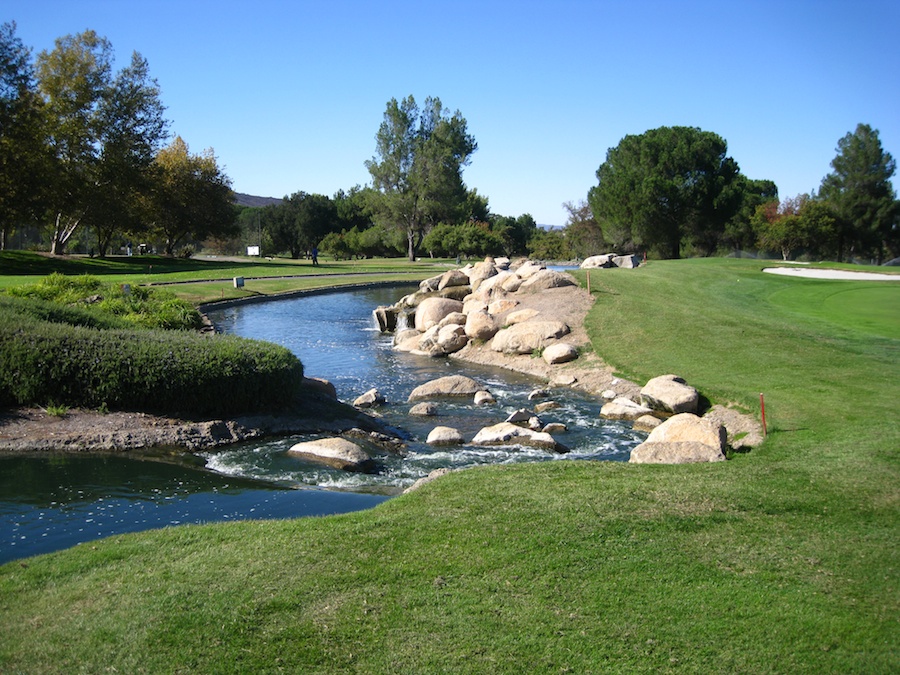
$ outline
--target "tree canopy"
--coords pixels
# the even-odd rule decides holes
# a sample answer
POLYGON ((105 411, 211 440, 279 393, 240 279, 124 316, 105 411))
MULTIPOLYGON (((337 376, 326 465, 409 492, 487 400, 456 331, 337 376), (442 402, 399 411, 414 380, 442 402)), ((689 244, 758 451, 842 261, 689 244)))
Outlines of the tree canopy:
POLYGON ((450 115, 438 98, 427 98, 421 110, 411 95, 399 102, 392 98, 388 104, 376 137, 376 156, 365 163, 373 179, 371 208, 376 220, 386 225, 402 228, 406 233, 408 258, 412 261, 428 229, 441 222, 460 222, 466 220, 469 214, 464 213, 468 196, 462 177, 462 169, 469 164, 471 156, 477 148, 474 138, 468 133, 466 121, 458 111, 450 115))
POLYGON ((838 220, 838 260, 842 259, 846 249, 852 254, 875 257, 880 263, 886 251, 897 255, 900 245, 900 233, 898 229, 898 217, 900 213, 891 180, 896 170, 896 163, 891 154, 883 150, 878 131, 865 124, 859 124, 854 132, 846 134, 838 143, 836 156, 831 163, 833 171, 823 179, 819 196, 830 204, 838 220))
POLYGON ((607 152, 606 160, 597 171, 598 185, 591 189, 588 202, 607 242, 632 241, 637 247, 652 247, 668 257, 679 257, 683 241, 705 250, 715 246, 720 232, 737 210, 741 197, 738 165, 727 153, 726 142, 716 134, 691 127, 663 127, 640 134, 625 136, 618 145, 607 152))

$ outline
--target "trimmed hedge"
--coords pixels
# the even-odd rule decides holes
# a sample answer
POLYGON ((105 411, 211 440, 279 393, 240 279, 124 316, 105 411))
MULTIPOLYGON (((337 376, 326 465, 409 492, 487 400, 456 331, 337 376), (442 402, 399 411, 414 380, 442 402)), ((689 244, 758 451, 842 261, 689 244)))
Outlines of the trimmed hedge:
POLYGON ((132 330, 104 330, 46 322, 0 307, 0 405, 48 405, 147 411, 167 414, 210 415, 220 416, 284 406, 290 403, 301 385, 303 373, 302 363, 286 348, 270 343, 228 336, 206 336, 180 331, 132 330))

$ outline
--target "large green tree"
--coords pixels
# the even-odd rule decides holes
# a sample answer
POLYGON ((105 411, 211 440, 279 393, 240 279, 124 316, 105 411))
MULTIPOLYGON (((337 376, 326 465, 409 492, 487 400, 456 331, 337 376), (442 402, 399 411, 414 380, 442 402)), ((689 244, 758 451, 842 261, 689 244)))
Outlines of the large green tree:
POLYGON ((52 51, 43 51, 38 55, 36 66, 39 89, 45 101, 48 139, 53 154, 52 195, 48 205, 48 215, 51 221, 51 253, 60 254, 90 207, 96 184, 99 154, 100 107, 112 73, 112 47, 109 41, 99 36, 91 29, 82 33, 58 38, 52 51))
POLYGON ((263 224, 276 249, 289 252, 292 258, 296 259, 317 245, 328 233, 339 230, 339 222, 335 203, 325 195, 308 193, 300 191, 284 198, 281 204, 271 206, 264 211, 263 224))
POLYGON ((838 143, 836 156, 831 163, 833 171, 823 179, 819 196, 829 202, 838 220, 838 260, 842 259, 845 251, 861 256, 872 256, 881 262, 886 252, 897 255, 900 238, 898 231, 898 204, 891 180, 896 170, 896 163, 891 154, 883 150, 878 131, 865 124, 859 124, 854 132, 846 134, 838 143))
POLYGON ((209 149, 197 155, 191 154, 188 146, 181 137, 177 136, 170 145, 158 152, 152 168, 153 192, 147 208, 152 222, 150 234, 157 236, 165 242, 165 253, 172 256, 180 244, 189 239, 200 240, 210 237, 234 236, 239 230, 237 225, 230 180, 219 167, 213 151, 209 149))
POLYGON ((740 193, 734 184, 739 172, 737 163, 727 155, 727 143, 716 134, 691 127, 662 127, 637 135, 628 135, 607 152, 606 160, 597 171, 598 184, 589 192, 589 204, 603 231, 604 238, 611 242, 632 240, 636 246, 653 248, 665 256, 679 258, 683 242, 709 252, 711 242, 715 242, 738 207, 740 193))
POLYGON ((147 61, 138 53, 134 51, 130 64, 121 70, 107 88, 98 111, 99 125, 98 131, 99 153, 96 170, 96 188, 93 192, 91 208, 85 212, 84 222, 92 226, 97 236, 99 256, 105 256, 114 238, 126 231, 140 230, 147 214, 140 208, 145 201, 141 198, 151 189, 150 168, 166 137, 168 124, 164 116, 165 107, 161 104, 159 84, 150 76, 147 61))
POLYGON ((372 211, 378 221, 386 225, 400 228, 406 233, 408 258, 412 261, 427 231, 439 222, 458 222, 468 219, 465 210, 468 195, 462 179, 462 171, 477 148, 474 138, 468 133, 466 121, 458 111, 450 115, 438 98, 427 98, 421 110, 411 95, 399 102, 393 98, 388 104, 376 138, 376 156, 365 163, 373 180, 372 211))
POLYGON ((0 250, 5 249, 12 227, 31 220, 40 212, 41 199, 45 191, 49 156, 45 142, 41 100, 37 93, 33 66, 30 59, 30 51, 15 34, 16 23, 0 24, 0 250))

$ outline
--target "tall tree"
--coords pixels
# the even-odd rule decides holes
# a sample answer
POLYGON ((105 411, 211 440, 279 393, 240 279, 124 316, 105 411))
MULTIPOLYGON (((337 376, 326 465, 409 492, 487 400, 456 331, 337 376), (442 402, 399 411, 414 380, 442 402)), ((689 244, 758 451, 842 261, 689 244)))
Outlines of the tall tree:
POLYGON ((219 167, 213 151, 209 149, 198 155, 191 154, 188 146, 181 137, 177 136, 170 145, 158 152, 153 165, 154 188, 148 209, 155 234, 165 240, 165 255, 174 255, 176 247, 189 238, 199 240, 214 236, 232 236, 238 233, 230 180, 219 167))
POLYGON ((51 253, 60 254, 90 207, 92 191, 96 184, 99 154, 98 131, 100 124, 99 111, 111 74, 112 48, 110 42, 90 30, 56 39, 53 51, 39 53, 37 60, 37 75, 39 89, 46 103, 48 136, 54 159, 52 182, 54 187, 49 215, 52 220, 51 253))
POLYGON ((100 147, 96 179, 97 189, 94 194, 92 207, 85 217, 85 222, 93 226, 97 235, 99 254, 104 257, 113 238, 125 231, 139 230, 146 215, 141 212, 142 196, 150 190, 149 169, 166 136, 168 123, 164 117, 165 108, 161 103, 159 85, 149 74, 148 62, 138 53, 134 52, 129 66, 124 67, 106 90, 98 112, 99 121, 98 140, 100 147))
POLYGON ((13 226, 33 219, 38 213, 46 183, 44 179, 49 158, 44 141, 43 122, 40 98, 37 94, 33 67, 30 60, 30 52, 15 34, 16 23, 5 23, 0 26, 0 250, 6 248, 8 238, 13 226))
POLYGON ((838 260, 842 258, 845 250, 860 255, 874 255, 880 264, 886 251, 897 253, 898 235, 898 204, 891 181, 896 169, 896 163, 891 155, 883 150, 878 131, 865 124, 858 124, 854 133, 848 133, 838 141, 837 155, 831 162, 833 171, 823 179, 819 196, 829 202, 838 219, 838 260))
POLYGON ((451 117, 438 98, 427 98, 421 111, 411 95, 399 103, 394 98, 389 102, 376 138, 376 156, 365 163, 373 179, 372 210, 380 222, 403 229, 406 234, 408 258, 414 261, 416 251, 428 229, 441 221, 451 222, 465 219, 466 188, 462 180, 462 169, 470 163, 470 157, 477 148, 474 138, 468 133, 466 121, 457 110, 451 117))
POLYGON ((607 152, 606 160, 597 171, 598 184, 589 192, 589 205, 604 231, 604 238, 611 242, 631 238, 637 246, 657 248, 663 255, 679 258, 682 240, 705 249, 722 231, 738 205, 732 185, 739 174, 737 163, 726 155, 727 145, 719 135, 690 127, 661 127, 636 136, 628 135, 607 152), (625 230, 631 237, 622 236, 625 230))

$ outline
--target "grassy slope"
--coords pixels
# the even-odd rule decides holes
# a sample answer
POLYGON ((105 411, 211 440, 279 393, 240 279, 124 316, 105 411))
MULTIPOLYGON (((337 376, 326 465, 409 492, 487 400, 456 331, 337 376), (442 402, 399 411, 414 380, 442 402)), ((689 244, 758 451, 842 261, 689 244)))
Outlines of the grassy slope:
POLYGON ((640 379, 665 372, 680 373, 715 401, 731 400, 753 410, 763 390, 774 431, 763 448, 721 464, 676 467, 564 462, 479 469, 453 475, 367 512, 322 519, 183 527, 110 539, 0 569, 0 671, 97 671, 111 666, 123 671, 504 672, 895 672, 899 669, 898 550, 898 326, 889 313, 900 304, 900 287, 803 281, 760 274, 757 264, 740 261, 674 261, 632 271, 605 271, 591 276, 598 302, 589 319, 595 348, 625 374, 640 379), (865 324, 861 331, 844 316, 848 305, 865 324))

